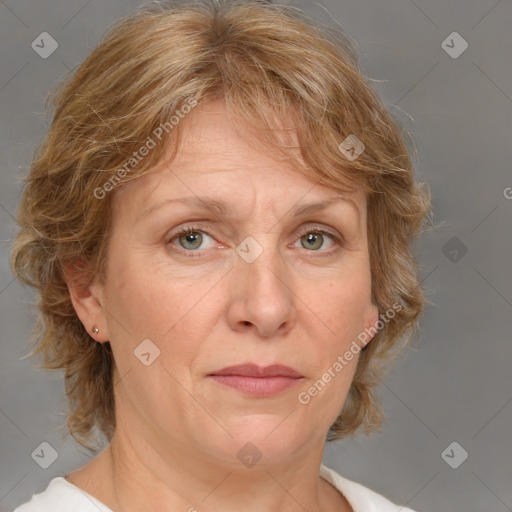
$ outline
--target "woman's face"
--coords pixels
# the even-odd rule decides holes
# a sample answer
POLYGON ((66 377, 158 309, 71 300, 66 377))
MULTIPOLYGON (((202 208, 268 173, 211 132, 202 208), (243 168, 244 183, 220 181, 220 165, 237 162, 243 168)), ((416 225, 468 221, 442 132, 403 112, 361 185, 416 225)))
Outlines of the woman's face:
POLYGON ((344 405, 359 355, 341 365, 340 359, 360 333, 377 321, 377 309, 371 302, 371 286, 366 227, 366 201, 361 191, 341 196, 296 172, 292 163, 264 150, 229 124, 223 104, 217 101, 197 106, 183 122, 183 141, 173 162, 115 191, 113 226, 108 255, 106 282, 94 288, 103 306, 103 320, 116 360, 116 408, 118 425, 134 440, 141 438, 168 454, 185 451, 192 457, 196 451, 218 461, 240 463, 241 455, 257 448, 265 463, 280 460, 324 442, 326 433, 344 405), (246 377, 247 369, 230 370, 220 377, 221 370, 238 365, 285 366, 295 371, 295 377, 278 368, 273 377, 246 377), (339 198, 321 209, 306 209, 306 205, 339 198), (207 208, 205 203, 214 202, 225 210, 207 208), (324 375, 330 369, 330 379, 324 375))

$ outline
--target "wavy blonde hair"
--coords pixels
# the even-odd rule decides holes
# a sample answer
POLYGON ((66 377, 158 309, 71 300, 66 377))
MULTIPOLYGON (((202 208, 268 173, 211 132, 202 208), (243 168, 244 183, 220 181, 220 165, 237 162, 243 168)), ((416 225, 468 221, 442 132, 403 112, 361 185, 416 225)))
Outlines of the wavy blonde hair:
POLYGON ((346 403, 329 432, 328 440, 340 438, 360 428, 368 433, 379 428, 384 415, 373 390, 392 359, 413 336, 424 302, 411 242, 421 231, 431 201, 427 187, 415 182, 410 154, 406 148, 407 132, 399 127, 364 77, 352 41, 339 30, 319 25, 296 9, 255 1, 212 1, 152 3, 117 21, 77 70, 55 87, 50 96, 54 116, 46 137, 35 152, 18 211, 19 231, 12 250, 11 265, 18 278, 39 291, 39 317, 33 332, 33 349, 26 357, 44 353, 42 368, 64 371, 68 402, 67 429, 78 443, 93 451, 101 448, 95 428, 110 442, 116 426, 111 343, 97 343, 90 337, 73 309, 68 288, 70 264, 79 269, 84 284, 96 275, 103 280, 112 218, 111 203, 114 191, 97 196, 108 180, 117 186, 151 171, 169 147, 177 147, 181 125, 163 133, 162 141, 127 173, 118 173, 133 153, 192 96, 198 103, 223 98, 232 117, 242 118, 257 128, 259 139, 283 151, 287 150, 271 129, 276 118, 293 117, 304 165, 298 170, 321 184, 341 192, 351 188, 346 183, 364 188, 368 202, 368 230, 373 300, 381 313, 397 302, 402 306, 362 351, 346 403), (355 135, 366 147, 359 157, 351 160, 338 148, 348 135, 355 135))

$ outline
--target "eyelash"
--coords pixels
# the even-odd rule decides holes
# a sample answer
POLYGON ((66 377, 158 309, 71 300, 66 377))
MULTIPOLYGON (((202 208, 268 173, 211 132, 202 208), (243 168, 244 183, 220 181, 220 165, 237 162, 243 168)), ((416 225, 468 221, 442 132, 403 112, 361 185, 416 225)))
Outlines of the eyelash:
MULTIPOLYGON (((314 226, 310 226, 305 230, 299 232, 297 236, 300 238, 305 235, 312 233, 317 234, 326 235, 338 246, 328 251, 320 251, 316 250, 310 251, 303 249, 307 252, 319 253, 319 256, 306 256, 307 258, 320 257, 328 257, 333 255, 340 248, 345 246, 345 239, 341 236, 335 234, 320 227, 314 226)), ((184 227, 172 235, 172 237, 168 240, 167 245, 171 245, 172 241, 181 236, 191 233, 198 232, 206 234, 212 238, 214 238, 209 232, 198 225, 189 225, 184 227)), ((199 257, 202 255, 200 250, 190 251, 173 246, 173 249, 180 254, 183 254, 187 257, 199 257)))

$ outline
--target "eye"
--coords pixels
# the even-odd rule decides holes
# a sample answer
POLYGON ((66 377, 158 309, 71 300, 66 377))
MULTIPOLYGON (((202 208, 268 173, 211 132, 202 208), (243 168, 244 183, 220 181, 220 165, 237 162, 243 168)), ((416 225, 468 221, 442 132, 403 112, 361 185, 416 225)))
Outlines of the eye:
MULTIPOLYGON (((173 233, 167 244, 172 246, 171 250, 189 257, 198 257, 202 256, 202 251, 214 247, 217 242, 212 237, 207 231, 199 226, 193 225, 188 225, 173 233), (209 240, 211 241, 209 245, 202 245, 209 240)), ((302 231, 296 234, 298 238, 297 243, 301 243, 301 248, 310 253, 319 253, 306 257, 325 256, 330 256, 344 245, 344 238, 337 234, 329 231, 321 227, 313 227, 309 226, 308 229, 302 231), (328 246, 326 250, 325 246, 326 242, 328 246)))
POLYGON ((176 240, 179 249, 185 250, 187 252, 191 252, 210 248, 215 244, 205 247, 201 247, 206 237, 211 238, 205 231, 195 226, 187 226, 174 234, 168 243, 174 245, 172 241, 176 240))
POLYGON ((339 247, 344 245, 342 237, 324 229, 319 227, 310 227, 305 231, 299 232, 299 239, 297 243, 300 243, 302 247, 310 252, 320 252, 324 255, 332 255, 339 247), (326 250, 321 250, 325 243, 327 238, 329 246, 329 242, 331 247, 326 250))

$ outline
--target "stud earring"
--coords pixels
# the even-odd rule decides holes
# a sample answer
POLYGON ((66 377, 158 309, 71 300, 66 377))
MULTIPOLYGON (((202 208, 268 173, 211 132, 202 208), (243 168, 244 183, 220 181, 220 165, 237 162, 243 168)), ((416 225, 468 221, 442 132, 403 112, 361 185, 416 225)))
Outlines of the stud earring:
POLYGON ((99 327, 98 329, 95 325, 92 329, 93 334, 98 334, 99 330, 99 327))

